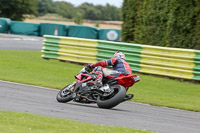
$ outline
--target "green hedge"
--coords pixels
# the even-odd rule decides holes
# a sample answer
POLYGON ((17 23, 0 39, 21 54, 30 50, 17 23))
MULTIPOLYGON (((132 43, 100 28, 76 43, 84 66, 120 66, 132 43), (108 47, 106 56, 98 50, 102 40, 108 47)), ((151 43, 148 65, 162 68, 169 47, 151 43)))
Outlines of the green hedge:
POLYGON ((124 23, 122 27, 122 40, 127 42, 131 42, 150 45, 154 45, 172 47, 200 49, 200 0, 140 0, 124 0, 122 10, 122 15, 124 23))
POLYGON ((133 41, 134 39, 134 33, 135 21, 137 14, 137 4, 140 3, 135 1, 137 0, 124 0, 122 8, 122 16, 124 23, 122 25, 122 41, 129 42, 133 41))

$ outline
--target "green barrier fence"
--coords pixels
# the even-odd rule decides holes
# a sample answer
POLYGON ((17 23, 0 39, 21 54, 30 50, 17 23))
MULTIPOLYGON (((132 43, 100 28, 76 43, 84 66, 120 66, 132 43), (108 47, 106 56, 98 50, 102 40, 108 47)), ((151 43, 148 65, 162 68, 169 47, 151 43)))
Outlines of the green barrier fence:
POLYGON ((43 53, 42 58, 50 58, 69 61, 81 63, 94 63, 98 61, 107 59, 111 58, 116 51, 120 51, 126 53, 126 60, 130 65, 133 71, 151 74, 161 75, 178 78, 197 80, 200 80, 200 50, 196 50, 175 48, 170 48, 153 46, 127 43, 106 41, 98 40, 86 39, 67 37, 44 36, 44 46, 42 51, 43 53))
POLYGON ((103 40, 116 41, 120 41, 121 31, 122 30, 116 29, 99 29, 99 38, 97 39, 103 40))
POLYGON ((27 23, 19 21, 11 21, 10 32, 12 34, 16 34, 27 35, 31 35, 38 36, 39 34, 39 24, 31 23, 27 23))
POLYGON ((10 24, 11 20, 7 18, 0 18, 0 33, 8 33, 9 31, 10 24))
POLYGON ((85 38, 92 39, 97 39, 98 37, 98 28, 89 26, 79 25, 72 25, 70 26, 69 27, 68 36, 71 37, 85 38))
POLYGON ((67 31, 67 25, 63 24, 48 23, 40 23, 40 36, 47 35, 52 35, 63 36, 67 36, 68 32, 67 33, 68 29, 67 31))
POLYGON ((10 32, 12 34, 30 35, 41 36, 46 35, 65 36, 82 38, 93 39, 107 40, 116 41, 120 41, 121 30, 117 29, 100 29, 96 27, 91 26, 77 25, 71 25, 69 26, 64 24, 48 23, 42 23, 38 24, 34 23, 27 23, 20 21, 12 21, 8 18, 0 18, 0 33, 6 33, 10 32))

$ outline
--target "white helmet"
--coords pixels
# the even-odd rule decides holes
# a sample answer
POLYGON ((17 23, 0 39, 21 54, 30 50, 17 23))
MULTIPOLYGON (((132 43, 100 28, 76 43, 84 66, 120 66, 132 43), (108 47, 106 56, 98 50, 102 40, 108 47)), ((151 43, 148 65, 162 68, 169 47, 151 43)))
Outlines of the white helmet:
POLYGON ((122 52, 116 52, 113 57, 114 58, 120 58, 125 60, 126 58, 124 53, 122 52))

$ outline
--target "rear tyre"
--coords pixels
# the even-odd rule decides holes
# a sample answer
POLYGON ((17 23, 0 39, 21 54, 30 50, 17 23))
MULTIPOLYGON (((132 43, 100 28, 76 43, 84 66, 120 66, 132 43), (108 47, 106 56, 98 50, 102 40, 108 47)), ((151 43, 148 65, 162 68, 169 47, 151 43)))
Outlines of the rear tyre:
POLYGON ((69 86, 73 84, 71 84, 68 85, 59 91, 56 98, 58 102, 64 103, 68 102, 72 100, 72 96, 73 92, 71 90, 73 89, 71 88, 75 86, 73 85, 74 86, 69 86))
POLYGON ((114 90, 113 94, 111 96, 107 97, 99 96, 97 99, 97 103, 98 107, 108 109, 112 108, 116 106, 120 103, 123 102, 126 95, 126 90, 123 86, 119 85, 114 85, 116 86, 112 86, 112 87, 114 90))

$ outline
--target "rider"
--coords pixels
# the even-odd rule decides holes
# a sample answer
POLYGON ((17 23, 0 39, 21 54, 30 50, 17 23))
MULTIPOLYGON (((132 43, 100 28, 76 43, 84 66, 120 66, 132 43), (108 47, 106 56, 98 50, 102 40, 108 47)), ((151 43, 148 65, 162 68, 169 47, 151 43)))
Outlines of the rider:
MULTIPOLYGON (((96 84, 101 85, 102 85, 103 74, 106 78, 106 76, 111 75, 119 76, 120 73, 125 73, 132 74, 132 71, 130 66, 125 60, 126 58, 124 53, 122 52, 116 52, 113 57, 113 58, 110 59, 97 62, 98 63, 88 65, 89 68, 93 68, 97 67, 97 69, 95 73, 98 73, 99 74, 95 82, 96 84), (113 68, 113 70, 105 68, 102 69, 101 67, 106 67, 107 66, 112 66, 113 68), (100 67, 98 67, 99 65, 100 67)), ((132 94, 127 94, 125 98, 125 100, 129 100, 129 99, 133 98, 134 95, 132 94)))

